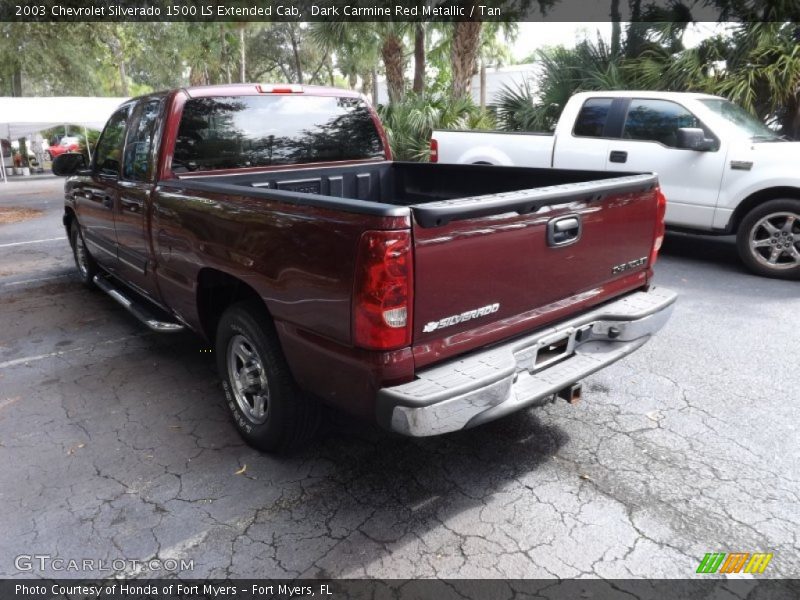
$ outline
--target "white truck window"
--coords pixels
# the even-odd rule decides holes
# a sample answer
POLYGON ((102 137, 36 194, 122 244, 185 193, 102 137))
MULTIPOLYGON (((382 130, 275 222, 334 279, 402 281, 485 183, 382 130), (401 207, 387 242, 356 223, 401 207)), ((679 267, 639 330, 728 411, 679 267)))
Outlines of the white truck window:
POLYGON ((578 115, 573 131, 573 135, 579 137, 603 137, 604 130, 609 112, 612 102, 612 98, 590 98, 584 103, 578 115))
POLYGON ((658 142, 669 147, 677 147, 677 129, 682 128, 702 128, 702 125, 696 117, 685 108, 674 102, 654 99, 633 99, 630 104, 623 130, 623 138, 626 139, 658 142))

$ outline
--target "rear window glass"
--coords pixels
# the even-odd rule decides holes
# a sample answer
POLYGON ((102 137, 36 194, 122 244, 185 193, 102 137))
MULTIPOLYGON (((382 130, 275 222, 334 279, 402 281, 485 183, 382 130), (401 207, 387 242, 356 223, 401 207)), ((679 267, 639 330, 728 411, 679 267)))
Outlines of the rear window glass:
POLYGON ((382 142, 365 103, 357 98, 288 95, 278 96, 214 97, 190 99, 185 104, 177 138, 173 162, 174 172, 237 168, 383 157, 382 142))
POLYGON ((575 136, 586 137, 603 137, 603 133, 612 101, 610 98, 593 98, 586 101, 582 107, 577 118, 573 132, 575 136))

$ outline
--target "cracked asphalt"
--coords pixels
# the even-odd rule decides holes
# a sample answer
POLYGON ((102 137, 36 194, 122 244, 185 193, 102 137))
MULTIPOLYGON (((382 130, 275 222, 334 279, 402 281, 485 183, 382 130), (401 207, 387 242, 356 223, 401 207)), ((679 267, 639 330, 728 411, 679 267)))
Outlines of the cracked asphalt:
POLYGON ((331 413, 315 445, 290 459, 269 457, 243 445, 229 421, 212 357, 197 336, 150 334, 111 299, 79 285, 61 225, 62 180, 48 178, 0 186, 0 205, 43 209, 41 217, 0 227, 0 507, 0 577, 83 576, 87 573, 17 570, 14 558, 23 553, 95 560, 169 558, 193 560, 193 570, 179 573, 186 577, 548 578, 552 577, 691 578, 705 552, 773 552, 766 576, 800 576, 800 447, 798 443, 800 284, 752 277, 739 263, 731 239, 669 235, 658 263, 656 282, 681 292, 679 302, 667 327, 639 352, 585 381, 583 402, 575 406, 561 403, 527 411, 476 429, 435 438, 406 439, 331 413))

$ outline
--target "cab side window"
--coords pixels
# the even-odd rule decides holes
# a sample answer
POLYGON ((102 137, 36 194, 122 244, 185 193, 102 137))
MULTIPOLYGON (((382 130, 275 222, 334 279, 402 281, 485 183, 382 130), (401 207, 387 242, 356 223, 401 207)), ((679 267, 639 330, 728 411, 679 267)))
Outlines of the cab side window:
POLYGON ((150 180, 153 168, 153 142, 156 131, 161 110, 162 100, 158 99, 143 101, 134 110, 126 140, 123 161, 123 180, 146 182, 150 180))
POLYGON ((612 98, 589 98, 582 106, 575 123, 573 131, 573 135, 579 137, 594 137, 598 138, 603 137, 605 127, 612 102, 612 98))
POLYGON ((94 163, 96 172, 105 175, 118 176, 122 154, 122 147, 125 135, 126 125, 130 107, 126 106, 114 113, 108 122, 98 142, 95 152, 94 163))
POLYGON ((702 125, 694 115, 680 105, 670 101, 654 99, 633 99, 630 104, 623 130, 623 139, 657 142, 669 147, 677 147, 677 132, 679 128, 702 128, 702 125))

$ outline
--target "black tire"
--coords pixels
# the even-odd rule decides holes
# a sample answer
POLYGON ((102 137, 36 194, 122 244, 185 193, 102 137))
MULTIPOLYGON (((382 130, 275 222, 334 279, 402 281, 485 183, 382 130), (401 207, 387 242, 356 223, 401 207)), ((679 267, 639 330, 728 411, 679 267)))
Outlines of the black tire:
POLYGON ((76 219, 73 219, 70 226, 70 242, 79 278, 84 285, 90 288, 94 288, 93 278, 99 271, 97 264, 89 252, 87 248, 79 225, 76 219))
POLYGON ((761 276, 783 279, 800 279, 800 199, 776 199, 764 203, 751 210, 742 220, 737 233, 737 246, 740 257, 749 270, 761 276))
POLYGON ((320 413, 318 402, 297 388, 282 351, 274 326, 263 307, 254 302, 243 302, 231 306, 223 315, 217 328, 215 349, 218 370, 222 380, 227 404, 239 433, 248 444, 266 452, 286 454, 300 449, 312 439, 319 425, 320 413), (253 358, 247 363, 243 358, 249 352, 253 358))

